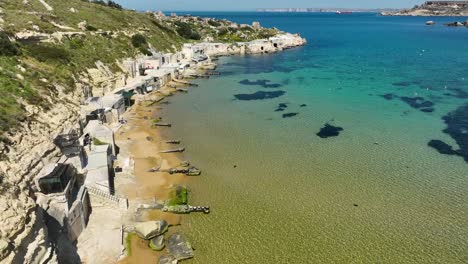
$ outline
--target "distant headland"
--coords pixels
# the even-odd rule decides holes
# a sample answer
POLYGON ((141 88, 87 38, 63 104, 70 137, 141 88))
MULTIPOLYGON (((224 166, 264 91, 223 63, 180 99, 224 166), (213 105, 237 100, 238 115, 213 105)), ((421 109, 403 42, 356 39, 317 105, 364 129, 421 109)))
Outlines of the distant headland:
POLYGON ((421 5, 417 5, 410 9, 406 9, 392 12, 385 11, 381 12, 382 15, 387 16, 468 16, 468 1, 427 1, 421 5))
POLYGON ((384 12, 396 12, 399 10, 397 9, 391 9, 387 8, 377 9, 353 8, 334 8, 330 7, 328 8, 260 8, 255 10, 258 12, 277 12, 288 13, 286 12, 295 13, 300 13, 319 12, 330 13, 334 12, 338 13, 361 12, 375 12, 379 13, 384 12))

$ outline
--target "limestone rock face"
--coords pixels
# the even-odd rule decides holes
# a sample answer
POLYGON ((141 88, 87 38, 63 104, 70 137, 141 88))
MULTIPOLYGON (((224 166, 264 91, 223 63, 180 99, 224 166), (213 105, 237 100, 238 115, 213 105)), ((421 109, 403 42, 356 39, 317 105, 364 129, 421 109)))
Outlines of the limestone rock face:
POLYGON ((169 253, 175 257, 178 261, 186 259, 193 258, 194 257, 194 253, 191 244, 187 241, 185 237, 177 233, 176 233, 172 235, 171 236, 168 241, 168 249, 169 253))
POLYGON ((252 27, 255 29, 260 29, 261 27, 260 23, 256 21, 252 23, 252 27))
POLYGON ((148 240, 160 235, 166 232, 168 228, 168 223, 164 220, 160 220, 158 221, 151 221, 139 223, 135 226, 135 231, 137 235, 144 239, 148 240))
POLYGON ((47 231, 42 216, 42 211, 35 205, 34 187, 32 180, 45 164, 58 158, 59 150, 52 144, 52 137, 68 126, 74 125, 78 122, 79 114, 79 103, 81 96, 81 92, 77 90, 73 93, 61 96, 54 95, 54 98, 45 98, 51 103, 48 111, 41 110, 37 106, 24 103, 24 108, 28 114, 28 121, 21 123, 15 131, 5 134, 6 140, 0 144, 0 224, 0 262, 11 263, 32 263, 50 255, 51 249, 47 241, 47 231))
POLYGON ((87 21, 83 21, 77 24, 78 28, 84 31, 86 30, 87 25, 87 21))

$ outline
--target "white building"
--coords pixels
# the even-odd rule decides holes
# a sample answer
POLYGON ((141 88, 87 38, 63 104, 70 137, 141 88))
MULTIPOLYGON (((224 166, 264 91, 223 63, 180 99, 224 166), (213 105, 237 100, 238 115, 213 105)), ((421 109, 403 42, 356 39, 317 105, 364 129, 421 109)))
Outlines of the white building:
POLYGON ((113 169, 112 150, 110 145, 92 145, 92 150, 88 152, 88 163, 86 167, 87 175, 86 173, 85 185, 97 188, 110 194, 113 188, 113 169))

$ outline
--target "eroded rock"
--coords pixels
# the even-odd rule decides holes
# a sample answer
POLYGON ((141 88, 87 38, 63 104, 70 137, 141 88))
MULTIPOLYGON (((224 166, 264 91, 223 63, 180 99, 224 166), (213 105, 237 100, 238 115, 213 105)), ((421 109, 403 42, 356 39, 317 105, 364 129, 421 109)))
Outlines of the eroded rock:
POLYGON ((177 264, 178 262, 178 261, 174 256, 170 255, 164 255, 159 258, 159 262, 157 263, 162 264, 177 264))
POLYGON ((151 221, 139 223, 135 226, 135 231, 139 237, 148 240, 160 235, 166 232, 168 228, 168 223, 164 220, 161 220, 157 221, 151 221))
POLYGON ((180 234, 176 233, 172 235, 171 236, 168 241, 168 249, 169 253, 175 257, 178 261, 186 259, 193 258, 194 257, 194 253, 191 244, 187 241, 185 237, 180 234))

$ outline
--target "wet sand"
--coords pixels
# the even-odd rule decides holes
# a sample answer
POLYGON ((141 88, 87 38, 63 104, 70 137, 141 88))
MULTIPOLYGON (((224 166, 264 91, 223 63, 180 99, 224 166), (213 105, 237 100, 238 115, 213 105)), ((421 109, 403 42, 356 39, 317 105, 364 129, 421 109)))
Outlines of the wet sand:
MULTIPOLYGON (((116 179, 116 191, 129 199, 129 208, 126 224, 130 225, 139 222, 165 219, 170 225, 169 234, 175 232, 183 221, 184 216, 163 212, 159 210, 147 210, 139 214, 135 214, 135 207, 143 203, 149 204, 156 200, 162 201, 168 198, 172 186, 186 184, 186 176, 181 174, 170 175, 166 172, 148 172, 152 168, 159 168, 159 170, 166 170, 180 165, 182 155, 173 153, 162 154, 158 151, 179 147, 164 143, 163 131, 173 129, 166 127, 152 127, 153 120, 159 117, 161 106, 160 99, 170 94, 175 93, 175 89, 166 87, 157 92, 139 98, 131 109, 125 113, 124 117, 128 122, 116 133, 116 143, 120 149, 119 160, 130 160, 134 167, 132 177, 127 181, 116 179)), ((127 264, 136 263, 157 263, 158 259, 166 251, 157 252, 150 249, 147 242, 134 235, 131 245, 131 256, 124 257, 119 263, 127 264)))

